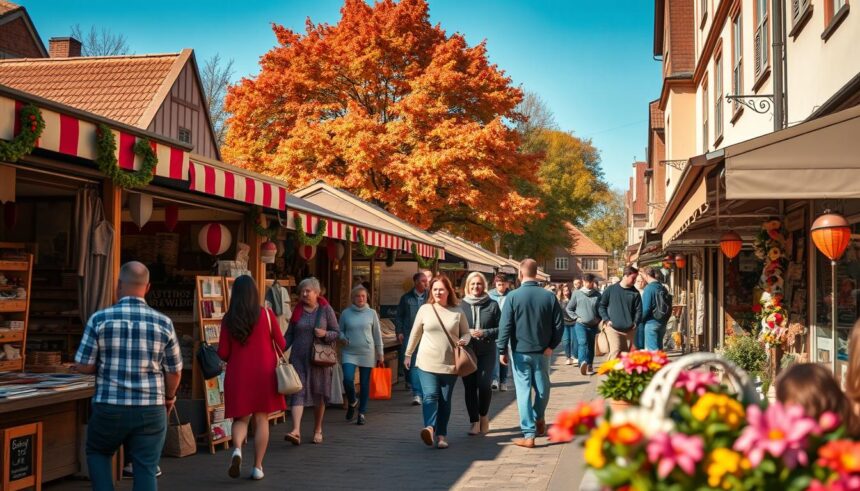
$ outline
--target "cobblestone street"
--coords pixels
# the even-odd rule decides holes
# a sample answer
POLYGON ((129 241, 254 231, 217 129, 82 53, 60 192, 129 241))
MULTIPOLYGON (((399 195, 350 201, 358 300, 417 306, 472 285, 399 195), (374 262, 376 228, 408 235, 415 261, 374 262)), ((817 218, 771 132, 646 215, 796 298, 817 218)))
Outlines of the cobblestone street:
MULTIPOLYGON (((421 425, 421 408, 411 406, 402 384, 396 386, 392 401, 370 401, 367 426, 362 427, 344 422, 344 411, 330 408, 326 414, 324 445, 306 443, 295 448, 282 440, 290 424, 280 424, 272 428, 271 442, 265 461, 266 478, 258 483, 246 480, 251 468, 252 446, 246 446, 242 479, 232 480, 227 477, 229 452, 222 450, 212 456, 204 450, 194 456, 182 459, 164 458, 161 464, 164 474, 159 481, 160 489, 240 489, 247 487, 271 490, 291 488, 338 489, 577 489, 581 478, 581 450, 576 443, 567 445, 550 445, 545 437, 538 439, 538 448, 528 450, 513 446, 510 439, 520 436, 514 390, 495 392, 491 410, 491 433, 486 437, 467 436, 468 422, 462 392, 462 382, 457 382, 449 434, 450 448, 443 451, 423 446, 418 435, 421 425)), ((595 397, 596 377, 582 377, 576 367, 563 365, 563 357, 557 357, 553 366, 551 399, 547 419, 551 422, 558 410, 595 397)), ((89 482, 68 480, 45 486, 49 491, 67 491, 89 489, 89 482)), ((302 437, 308 440, 312 433, 312 417, 306 414, 302 437)), ((131 480, 124 480, 120 489, 131 489, 131 480)))

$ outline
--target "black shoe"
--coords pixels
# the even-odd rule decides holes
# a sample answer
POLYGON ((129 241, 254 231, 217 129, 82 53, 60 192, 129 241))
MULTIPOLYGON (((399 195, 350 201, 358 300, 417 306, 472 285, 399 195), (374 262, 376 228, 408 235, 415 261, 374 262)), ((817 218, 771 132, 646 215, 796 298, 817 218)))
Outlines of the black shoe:
POLYGON ((357 405, 357 400, 355 403, 349 404, 346 413, 346 419, 347 421, 351 421, 353 419, 357 405))
POLYGON ((365 425, 366 423, 366 418, 364 414, 359 413, 356 425, 365 425))

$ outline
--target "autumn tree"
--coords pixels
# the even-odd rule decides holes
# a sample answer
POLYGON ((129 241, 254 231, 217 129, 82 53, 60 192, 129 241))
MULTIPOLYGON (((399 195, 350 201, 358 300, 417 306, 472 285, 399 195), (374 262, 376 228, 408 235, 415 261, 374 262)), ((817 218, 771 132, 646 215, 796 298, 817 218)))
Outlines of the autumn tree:
MULTIPOLYGON (((598 203, 592 215, 583 228, 583 232, 604 249, 609 252, 617 251, 620 258, 625 245, 627 231, 624 193, 617 190, 608 190, 598 196, 598 203)), ((614 270, 609 274, 617 274, 614 270)))
POLYGON ((217 143, 219 147, 223 145, 226 134, 226 120, 228 115, 224 106, 224 100, 233 72, 233 59, 226 60, 221 58, 220 54, 216 53, 205 61, 200 72, 202 85, 209 110, 211 120, 217 143))
POLYGON ((501 69, 489 62, 485 42, 470 47, 461 34, 448 34, 439 26, 430 24, 428 5, 425 0, 381 0, 369 6, 364 0, 346 0, 337 25, 315 24, 308 20, 303 35, 279 25, 272 26, 279 44, 262 57, 260 73, 229 88, 226 105, 231 115, 223 154, 230 162, 281 178, 293 189, 322 178, 427 229, 447 228, 481 240, 496 230, 520 232, 523 224, 537 215, 537 199, 519 194, 514 183, 535 181, 536 159, 519 152, 519 135, 509 124, 520 119, 515 110, 523 95, 501 69))

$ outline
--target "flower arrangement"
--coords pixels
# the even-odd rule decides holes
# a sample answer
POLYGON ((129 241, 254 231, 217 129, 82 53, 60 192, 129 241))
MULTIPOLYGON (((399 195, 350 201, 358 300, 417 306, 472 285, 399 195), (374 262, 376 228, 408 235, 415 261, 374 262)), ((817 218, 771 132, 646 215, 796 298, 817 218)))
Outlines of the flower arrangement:
POLYGON ((550 439, 559 442, 571 441, 577 435, 587 435, 583 443, 585 462, 605 489, 662 490, 732 490, 736 489, 831 490, 860 489, 860 444, 843 438, 843 430, 835 413, 825 413, 817 420, 805 415, 801 406, 774 403, 764 408, 755 404, 744 406, 711 372, 685 371, 674 382, 672 413, 667 418, 646 408, 635 407, 619 412, 601 408, 598 401, 583 403, 573 409, 561 412, 550 430, 550 439))
POLYGON ((786 345, 789 340, 788 331, 788 313, 782 305, 784 281, 783 276, 787 261, 784 250, 785 246, 785 233, 781 221, 774 218, 765 222, 754 242, 755 255, 764 263, 759 283, 759 287, 762 292, 759 302, 754 309, 760 321, 761 327, 760 341, 764 343, 768 348, 786 345))
POLYGON ((637 404, 641 395, 654 375, 658 371, 670 361, 664 351, 654 351, 639 350, 626 353, 622 353, 620 358, 606 361, 598 368, 598 374, 607 376, 598 388, 598 392, 605 398, 620 401, 637 404))

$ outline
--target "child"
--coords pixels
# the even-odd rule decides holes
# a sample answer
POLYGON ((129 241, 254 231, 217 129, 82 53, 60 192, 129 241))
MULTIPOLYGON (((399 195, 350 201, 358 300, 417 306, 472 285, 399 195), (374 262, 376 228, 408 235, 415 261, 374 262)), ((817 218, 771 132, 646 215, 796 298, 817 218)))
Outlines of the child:
POLYGON ((819 364, 806 363, 792 365, 779 376, 776 386, 776 397, 782 404, 797 404, 803 407, 806 415, 817 420, 826 412, 831 412, 839 416, 839 424, 846 428, 848 437, 854 435, 854 422, 849 401, 827 368, 819 364))

